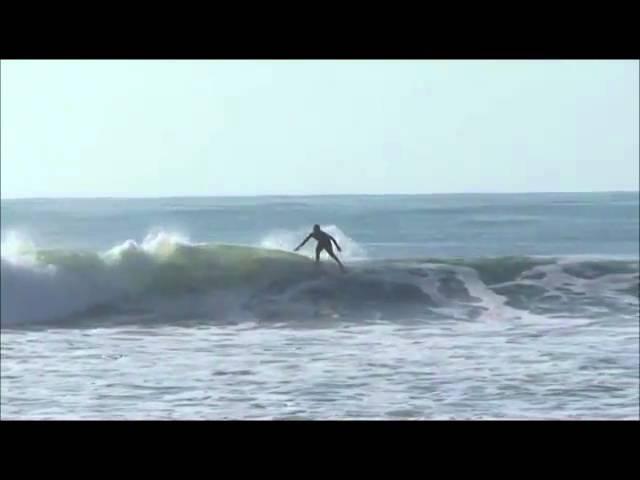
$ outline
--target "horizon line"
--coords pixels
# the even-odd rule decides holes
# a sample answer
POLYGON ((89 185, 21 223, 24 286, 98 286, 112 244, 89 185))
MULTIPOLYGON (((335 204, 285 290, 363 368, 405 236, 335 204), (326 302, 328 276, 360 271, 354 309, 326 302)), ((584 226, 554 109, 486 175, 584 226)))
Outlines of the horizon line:
POLYGON ((221 198, 246 198, 291 197, 351 197, 360 196, 364 197, 381 196, 433 196, 456 195, 518 195, 563 194, 600 194, 623 193, 640 193, 640 190, 602 190, 580 191, 535 191, 491 192, 442 192, 420 193, 327 193, 301 194, 244 194, 206 195, 202 194, 190 195, 181 194, 173 195, 143 196, 127 196, 111 195, 89 196, 30 196, 0 197, 0 201, 11 200, 110 200, 116 199, 127 200, 153 200, 170 199, 221 198))

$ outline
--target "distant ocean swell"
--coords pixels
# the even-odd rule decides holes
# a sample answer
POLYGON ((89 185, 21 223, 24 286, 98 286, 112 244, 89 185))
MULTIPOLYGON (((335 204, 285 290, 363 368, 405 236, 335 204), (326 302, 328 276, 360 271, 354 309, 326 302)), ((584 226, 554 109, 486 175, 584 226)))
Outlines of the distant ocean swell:
POLYGON ((521 318, 527 316, 562 319, 570 317, 593 318, 638 315, 639 267, 637 259, 614 258, 544 257, 429 258, 394 260, 367 260, 365 250, 335 227, 329 228, 342 244, 350 272, 344 276, 327 260, 317 269, 309 256, 291 253, 291 248, 301 239, 301 232, 277 232, 267 235, 257 246, 196 244, 181 236, 163 232, 148 236, 141 244, 128 240, 102 253, 73 250, 54 250, 36 247, 23 239, 12 237, 2 243, 2 327, 18 328, 35 325, 73 325, 121 322, 125 323, 198 321, 221 322, 249 320, 278 322, 333 320, 393 320, 443 318, 462 320, 521 318))

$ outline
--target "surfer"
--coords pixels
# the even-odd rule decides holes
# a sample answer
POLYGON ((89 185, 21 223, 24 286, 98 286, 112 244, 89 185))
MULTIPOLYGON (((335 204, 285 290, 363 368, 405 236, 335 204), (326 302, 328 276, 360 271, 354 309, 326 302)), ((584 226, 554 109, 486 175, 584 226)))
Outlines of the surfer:
POLYGON ((325 250, 331 258, 333 258, 338 264, 342 272, 345 272, 345 268, 333 251, 332 241, 335 245, 340 253, 341 249, 335 238, 320 229, 320 225, 315 224, 313 230, 302 242, 299 246, 293 250, 297 252, 302 246, 304 246, 309 239, 313 238, 318 242, 316 248, 316 264, 318 264, 321 252, 325 250))

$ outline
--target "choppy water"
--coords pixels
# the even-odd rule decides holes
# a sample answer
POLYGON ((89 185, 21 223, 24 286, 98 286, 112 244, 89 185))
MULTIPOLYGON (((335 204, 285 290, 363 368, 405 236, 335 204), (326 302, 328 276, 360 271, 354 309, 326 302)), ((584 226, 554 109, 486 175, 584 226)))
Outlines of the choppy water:
POLYGON ((4 418, 427 418, 639 418, 638 194, 623 194, 467 195, 408 197, 367 197, 116 200, 2 201, 2 249, 1 414, 4 418), (288 254, 315 222, 323 224, 339 241, 350 273, 342 275, 326 260, 319 272, 311 263, 312 245, 300 256, 288 254))

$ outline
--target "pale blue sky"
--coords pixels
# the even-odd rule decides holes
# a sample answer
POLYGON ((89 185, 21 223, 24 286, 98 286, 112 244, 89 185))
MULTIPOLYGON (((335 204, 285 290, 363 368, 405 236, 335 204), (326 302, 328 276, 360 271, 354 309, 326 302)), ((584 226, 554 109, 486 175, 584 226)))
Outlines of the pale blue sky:
POLYGON ((28 197, 307 194, 574 191, 638 190, 639 66, 637 61, 55 61, 1 61, 1 197, 28 197))

